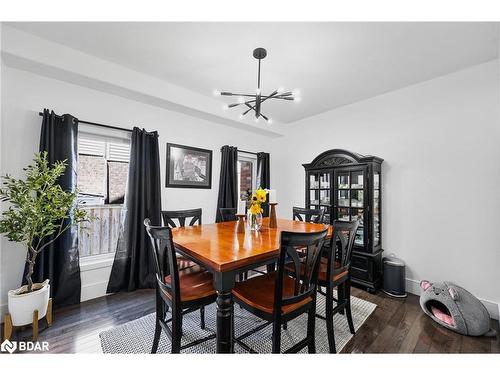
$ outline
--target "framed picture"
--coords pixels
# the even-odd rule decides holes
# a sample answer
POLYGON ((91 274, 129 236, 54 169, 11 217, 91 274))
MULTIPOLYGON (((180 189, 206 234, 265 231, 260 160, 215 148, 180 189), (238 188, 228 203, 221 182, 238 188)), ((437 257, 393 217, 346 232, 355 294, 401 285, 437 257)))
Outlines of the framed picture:
POLYGON ((194 188, 211 189, 212 161, 212 150, 203 149, 175 144, 167 143, 166 183, 166 187, 187 188, 194 188))

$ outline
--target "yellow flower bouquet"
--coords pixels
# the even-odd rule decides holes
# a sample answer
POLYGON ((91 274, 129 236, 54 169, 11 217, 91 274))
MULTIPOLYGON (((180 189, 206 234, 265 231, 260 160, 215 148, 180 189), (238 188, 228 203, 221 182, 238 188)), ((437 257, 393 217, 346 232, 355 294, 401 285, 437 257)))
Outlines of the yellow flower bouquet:
POLYGON ((249 207, 248 212, 248 221, 251 230, 257 231, 261 228, 262 224, 262 216, 263 210, 261 205, 266 202, 267 194, 266 190, 259 187, 256 191, 251 194, 248 203, 249 207))

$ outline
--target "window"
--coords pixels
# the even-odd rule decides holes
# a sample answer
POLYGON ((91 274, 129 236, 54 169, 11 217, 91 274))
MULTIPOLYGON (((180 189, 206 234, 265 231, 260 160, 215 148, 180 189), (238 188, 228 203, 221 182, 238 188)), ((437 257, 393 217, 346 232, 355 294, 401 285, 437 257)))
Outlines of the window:
POLYGON ((78 200, 94 219, 91 223, 86 223, 79 228, 79 249, 80 257, 101 256, 115 252, 123 213, 123 206, 127 182, 130 153, 130 140, 84 133, 80 131, 78 141, 78 164, 77 187, 79 192, 78 200))
POLYGON ((240 200, 247 200, 247 192, 254 190, 258 187, 256 185, 257 161, 256 156, 249 154, 243 155, 238 155, 238 167, 237 171, 238 175, 238 195, 240 198, 240 200))
POLYGON ((78 168, 77 187, 79 191, 79 199, 82 204, 122 204, 124 200, 128 170, 128 164, 130 156, 130 145, 129 141, 114 139, 109 140, 103 137, 92 136, 81 134, 78 140, 78 168))

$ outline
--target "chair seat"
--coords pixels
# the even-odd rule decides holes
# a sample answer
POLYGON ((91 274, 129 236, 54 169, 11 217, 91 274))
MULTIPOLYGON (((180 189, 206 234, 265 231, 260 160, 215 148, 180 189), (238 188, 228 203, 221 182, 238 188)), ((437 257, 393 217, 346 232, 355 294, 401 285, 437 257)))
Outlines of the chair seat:
MULTIPOLYGON (((187 268, 179 271, 179 278, 181 302, 186 302, 204 298, 217 295, 213 287, 213 278, 211 273, 204 271, 198 266, 193 267, 187 268)), ((165 277, 165 283, 171 285, 171 275, 165 277)), ((167 297, 171 299, 170 293, 165 293, 167 297)))
MULTIPOLYGON (((254 277, 245 281, 236 283, 233 289, 233 296, 237 299, 250 306, 266 313, 272 314, 274 310, 274 294, 275 288, 276 272, 271 272, 261 276, 254 277)), ((293 296, 295 287, 294 279, 286 275, 285 275, 283 283, 283 296, 288 297, 293 296)), ((306 297, 305 299, 299 302, 281 307, 284 314, 289 313, 303 306, 312 301, 312 297, 306 297)))
MULTIPOLYGON (((322 258, 319 269, 318 280, 321 284, 327 281, 327 277, 328 261, 326 258, 322 258)), ((336 261, 334 267, 334 273, 333 280, 334 282, 338 281, 344 277, 349 273, 348 269, 340 270, 341 267, 339 262, 336 261)), ((289 271, 294 272, 295 270, 293 263, 289 263, 285 268, 289 271)), ((301 264, 301 272, 303 272, 303 268, 301 264)))
MULTIPOLYGON (((328 262, 326 258, 322 258, 320 265, 318 279, 321 282, 326 282, 327 280, 327 276, 328 262)), ((341 279, 349 273, 348 269, 341 270, 341 266, 339 262, 335 262, 334 266, 334 270, 333 281, 337 281, 341 279)))

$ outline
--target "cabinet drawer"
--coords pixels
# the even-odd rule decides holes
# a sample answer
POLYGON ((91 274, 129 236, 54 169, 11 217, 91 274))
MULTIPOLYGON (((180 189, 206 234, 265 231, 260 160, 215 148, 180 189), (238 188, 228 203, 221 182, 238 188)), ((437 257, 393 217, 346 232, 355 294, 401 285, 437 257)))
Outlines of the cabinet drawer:
POLYGON ((355 267, 351 267, 351 276, 354 278, 366 281, 371 281, 370 272, 369 274, 368 270, 360 269, 355 267))
POLYGON ((369 260, 365 257, 360 256, 353 254, 352 257, 351 262, 351 266, 360 269, 367 270, 369 266, 369 260))
POLYGON ((367 281, 371 281, 372 277, 372 265, 370 259, 360 256, 353 254, 351 261, 351 273, 352 277, 362 280, 367 281))

